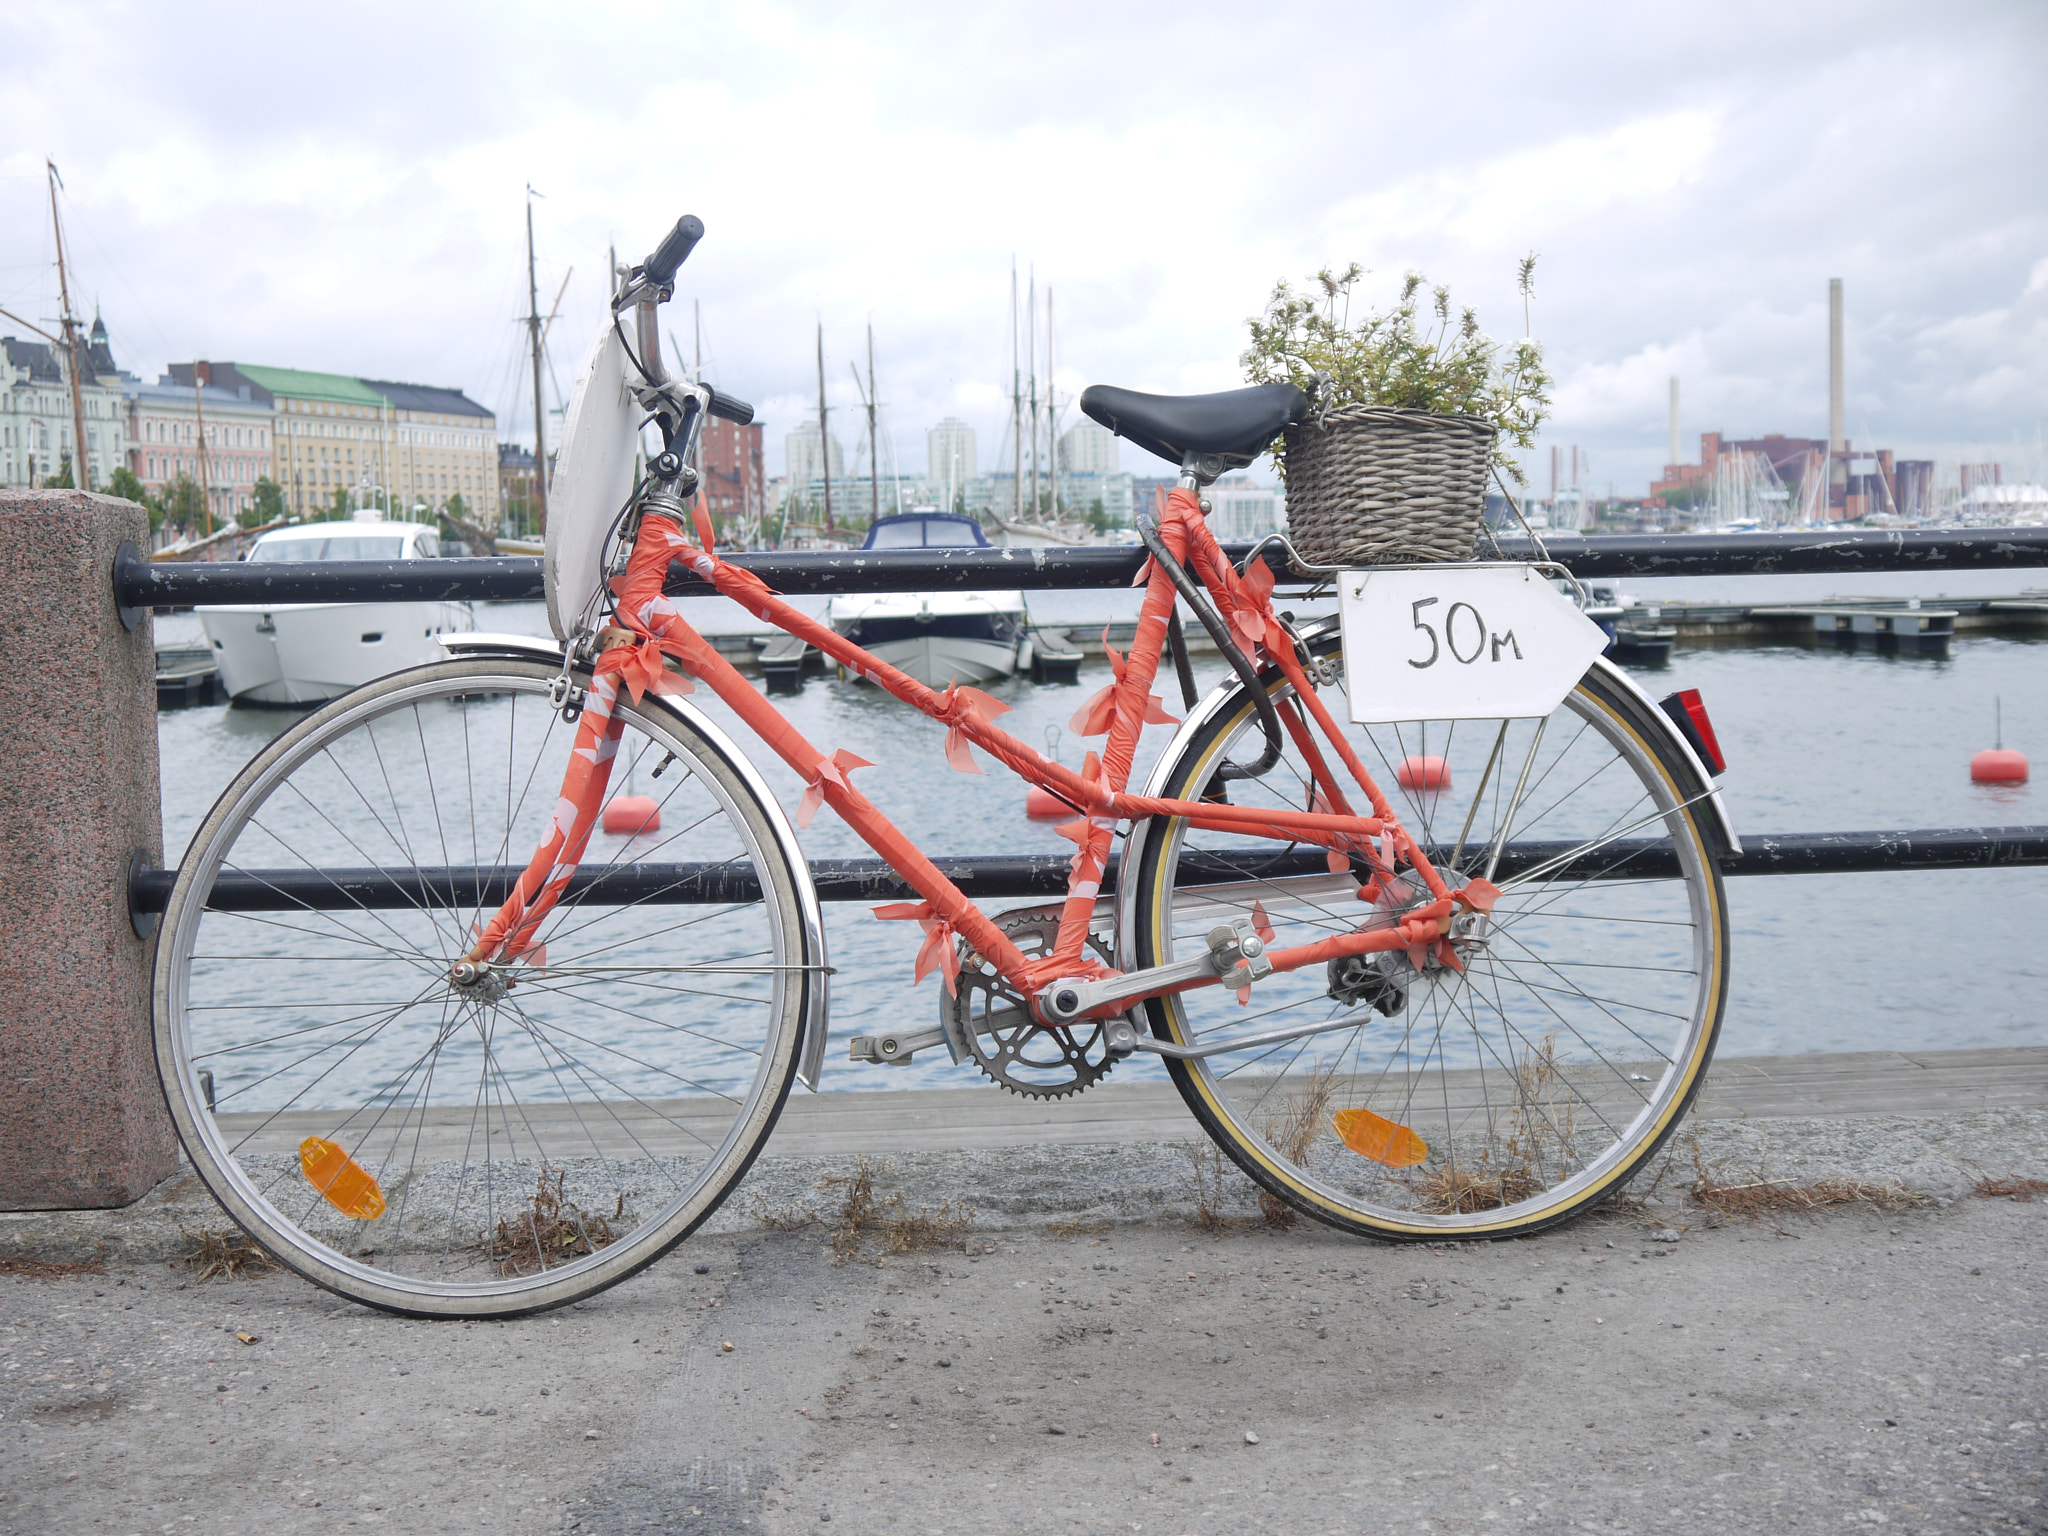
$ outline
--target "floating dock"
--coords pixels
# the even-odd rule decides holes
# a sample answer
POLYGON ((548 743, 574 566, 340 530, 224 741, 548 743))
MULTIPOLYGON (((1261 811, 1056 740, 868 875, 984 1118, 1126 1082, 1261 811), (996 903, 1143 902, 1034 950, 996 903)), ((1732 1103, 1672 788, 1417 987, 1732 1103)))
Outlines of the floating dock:
POLYGON ((156 690, 158 709, 180 708, 211 704, 224 699, 212 650, 206 645, 159 647, 155 654, 156 690))
POLYGON ((1654 603, 1624 599, 1623 627, 1670 632, 1679 645, 1800 644, 1880 649, 1899 653, 1945 656, 1957 634, 2048 632, 2048 591, 2030 590, 2011 597, 1913 599, 1832 597, 1817 603, 1767 604, 1722 604, 1683 600, 1654 603))

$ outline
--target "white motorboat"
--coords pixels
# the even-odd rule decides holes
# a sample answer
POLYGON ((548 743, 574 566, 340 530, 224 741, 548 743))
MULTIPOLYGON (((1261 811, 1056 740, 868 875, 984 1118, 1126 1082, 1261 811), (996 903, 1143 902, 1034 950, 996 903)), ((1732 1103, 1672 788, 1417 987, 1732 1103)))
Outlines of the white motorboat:
MULTIPOLYGON (((955 682, 977 684, 1004 679, 1031 663, 1031 640, 1021 591, 849 595, 832 599, 826 618, 832 629, 929 687, 944 688, 955 682)), ((992 547, 974 518, 927 508, 875 520, 861 547, 863 551, 992 547)))
MULTIPOLYGON (((438 635, 475 629, 470 603, 449 601, 403 601, 359 604, 245 604, 204 607, 197 609, 217 663, 222 687, 236 702, 286 706, 316 705, 383 675, 443 658, 438 635)), ((439 557, 439 535, 428 525, 374 520, 360 515, 354 520, 305 524, 272 531, 259 538, 246 557, 253 562, 428 559, 439 557)))

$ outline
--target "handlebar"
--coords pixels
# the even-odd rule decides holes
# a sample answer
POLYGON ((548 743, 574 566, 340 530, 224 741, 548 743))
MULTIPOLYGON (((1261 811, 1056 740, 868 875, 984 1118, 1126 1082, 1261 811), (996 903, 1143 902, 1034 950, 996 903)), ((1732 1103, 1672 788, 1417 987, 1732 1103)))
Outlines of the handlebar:
POLYGON ((679 219, 674 228, 642 265, 643 272, 652 283, 664 287, 672 283, 677 270, 688 257, 705 232, 704 223, 694 215, 685 215, 679 219))
POLYGON ((710 411, 712 415, 743 426, 751 424, 754 414, 753 408, 750 404, 711 388, 710 411))

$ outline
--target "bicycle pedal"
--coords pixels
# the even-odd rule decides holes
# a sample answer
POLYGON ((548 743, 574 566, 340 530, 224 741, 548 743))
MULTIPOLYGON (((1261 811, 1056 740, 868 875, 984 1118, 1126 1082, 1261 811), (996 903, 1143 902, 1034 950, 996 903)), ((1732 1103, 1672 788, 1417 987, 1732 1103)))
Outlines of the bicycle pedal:
POLYGON ((944 1030, 938 1026, 924 1030, 868 1036, 855 1036, 849 1042, 849 1059, 868 1064, 909 1065, 915 1051, 944 1045, 944 1030))

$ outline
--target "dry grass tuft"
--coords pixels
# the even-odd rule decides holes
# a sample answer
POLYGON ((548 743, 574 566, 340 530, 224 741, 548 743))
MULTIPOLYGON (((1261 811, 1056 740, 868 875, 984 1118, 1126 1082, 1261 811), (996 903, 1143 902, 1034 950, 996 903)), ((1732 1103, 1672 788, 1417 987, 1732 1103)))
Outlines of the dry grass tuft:
POLYGON ((589 1254, 617 1239, 609 1222, 623 1216, 623 1191, 612 1219, 582 1209, 565 1200, 565 1172, 557 1171, 552 1188, 544 1170, 527 1209, 514 1219, 500 1219, 495 1230, 471 1247, 495 1263, 506 1277, 535 1273, 589 1254))
MULTIPOLYGON (((1335 1066, 1316 1063, 1305 1087, 1285 1100, 1277 1113, 1269 1117, 1263 1129, 1267 1141, 1294 1165, 1306 1168, 1312 1148, 1324 1131, 1335 1086, 1335 1066)), ((1279 1196, 1262 1189, 1259 1195, 1261 1219, 1267 1227, 1284 1230, 1292 1227, 1298 1218, 1295 1209, 1279 1196)))
POLYGON ((2048 1195, 2048 1180, 2023 1176, 2006 1175, 1998 1177, 1980 1176, 1973 1181, 1973 1191, 1978 1197, 1987 1199, 2006 1198, 2022 1203, 2029 1203, 2037 1196, 2048 1195))
POLYGON ((1245 1224, 1224 1214, 1226 1178, 1231 1169, 1215 1142, 1187 1142, 1181 1147, 1189 1168, 1180 1177, 1181 1189, 1194 1207, 1194 1224, 1205 1232, 1220 1236, 1245 1224))
POLYGON ((820 1192, 841 1191, 841 1201, 831 1240, 836 1263, 843 1264, 860 1256, 868 1233, 880 1234, 887 1252, 899 1253, 965 1246, 962 1240, 976 1213, 973 1207, 953 1201, 911 1210, 900 1191, 881 1198, 875 1192, 875 1178, 892 1166, 886 1162, 874 1162, 862 1154, 850 1174, 824 1176, 817 1181, 820 1192))
POLYGON ((770 1231, 797 1231, 819 1223, 823 1218, 812 1208, 798 1201, 792 1201, 780 1206, 771 1205, 764 1195, 757 1191, 751 1194, 754 1219, 770 1231))
POLYGON ((106 1248, 102 1244, 99 1256, 90 1260, 64 1262, 46 1261, 23 1257, 0 1258, 0 1275, 13 1275, 25 1279, 50 1280, 104 1274, 106 1248))
POLYGON ((215 1277, 240 1278, 252 1277, 280 1267, 275 1260, 238 1229, 225 1231, 203 1230, 195 1236, 180 1225, 180 1231, 193 1246, 189 1252, 171 1262, 192 1271, 196 1282, 203 1283, 215 1277))
POLYGON ((1689 1204, 1727 1216, 1757 1217, 1861 1205, 1888 1212, 1924 1207, 1933 1203, 1931 1197, 1894 1181, 1829 1178, 1807 1181, 1763 1180, 1740 1184, 1724 1183, 1703 1172, 1686 1192, 1689 1204))
POLYGON ((1433 1214, 1466 1214, 1501 1208, 1535 1195, 1540 1188, 1526 1166, 1480 1172, 1440 1166, 1423 1174, 1415 1185, 1420 1210, 1433 1214))
POLYGON ((1555 1034, 1547 1036, 1514 1066, 1516 1098, 1513 1114, 1490 1128, 1488 1143, 1479 1153, 1475 1163, 1460 1167, 1448 1158, 1422 1173, 1414 1184, 1418 1211, 1431 1214, 1467 1214, 1500 1208, 1530 1198, 1566 1178, 1573 1164, 1578 1102, 1565 1080, 1565 1065, 1558 1060, 1555 1034))

